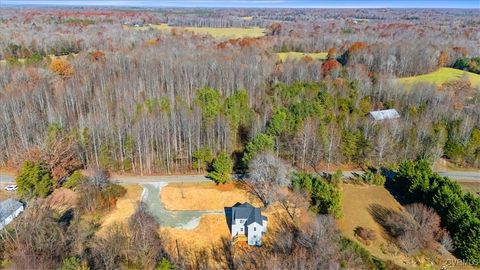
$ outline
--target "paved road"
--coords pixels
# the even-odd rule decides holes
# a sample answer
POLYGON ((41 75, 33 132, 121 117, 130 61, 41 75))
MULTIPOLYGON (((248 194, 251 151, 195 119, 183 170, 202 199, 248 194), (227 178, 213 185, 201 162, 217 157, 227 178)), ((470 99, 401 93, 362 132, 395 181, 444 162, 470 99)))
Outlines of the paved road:
POLYGON ((185 175, 153 176, 117 176, 115 175, 111 177, 111 180, 115 182, 127 184, 132 183, 148 183, 157 182, 178 183, 189 183, 208 182, 213 181, 202 175, 185 175))
MULTIPOLYGON (((181 182, 188 183, 205 182, 212 181, 205 176, 201 175, 186 175, 154 176, 118 176, 114 175, 111 179, 115 182, 128 184, 135 183, 163 182, 174 183, 179 183, 181 182)), ((480 171, 450 171, 446 172, 439 172, 439 174, 461 182, 480 182, 480 171)), ((15 176, 12 175, 0 174, 0 183, 14 183, 15 176)), ((345 171, 343 176, 349 177, 356 173, 361 173, 361 171, 345 171)))
POLYGON ((437 172, 441 175, 452 179, 463 182, 480 182, 480 172, 470 171, 450 171, 446 172, 437 172))
POLYGON ((14 181, 15 176, 11 175, 7 175, 7 174, 0 173, 0 183, 5 184, 13 183, 14 181))

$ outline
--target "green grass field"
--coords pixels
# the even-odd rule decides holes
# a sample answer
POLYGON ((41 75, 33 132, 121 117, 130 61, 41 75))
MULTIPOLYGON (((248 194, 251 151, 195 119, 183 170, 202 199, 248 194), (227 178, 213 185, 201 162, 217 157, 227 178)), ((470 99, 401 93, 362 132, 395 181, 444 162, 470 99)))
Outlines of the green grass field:
POLYGON ((159 25, 149 25, 141 27, 130 27, 128 28, 143 30, 147 30, 150 28, 158 29, 163 31, 170 32, 172 28, 182 29, 193 32, 197 34, 208 34, 216 38, 231 38, 254 37, 260 37, 265 35, 265 29, 257 27, 249 28, 222 28, 200 27, 173 27, 166 24, 161 24, 159 25))
POLYGON ((415 76, 403 78, 399 79, 400 82, 405 84, 410 85, 418 83, 429 83, 433 84, 440 85, 448 81, 461 79, 465 73, 466 73, 472 85, 472 86, 476 87, 480 86, 480 75, 473 73, 451 68, 441 68, 431 73, 415 76))
POLYGON ((326 60, 327 56, 327 52, 313 53, 293 52, 283 52, 281 53, 277 53, 277 55, 282 62, 286 61, 287 59, 291 59, 296 60, 301 59, 306 56, 310 56, 311 57, 315 60, 319 59, 322 60, 326 60))

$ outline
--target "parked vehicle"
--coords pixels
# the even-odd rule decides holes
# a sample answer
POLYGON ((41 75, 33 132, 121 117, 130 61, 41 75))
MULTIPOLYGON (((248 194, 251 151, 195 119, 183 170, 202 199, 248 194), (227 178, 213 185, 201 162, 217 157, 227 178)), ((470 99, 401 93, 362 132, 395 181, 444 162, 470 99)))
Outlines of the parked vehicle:
POLYGON ((17 185, 9 185, 5 187, 5 190, 10 191, 16 191, 17 189, 17 185))

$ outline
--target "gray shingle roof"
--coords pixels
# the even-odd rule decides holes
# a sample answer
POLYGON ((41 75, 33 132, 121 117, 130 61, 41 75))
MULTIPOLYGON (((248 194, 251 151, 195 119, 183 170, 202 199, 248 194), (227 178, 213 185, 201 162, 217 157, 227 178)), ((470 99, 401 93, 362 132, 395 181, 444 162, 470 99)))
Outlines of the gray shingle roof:
POLYGON ((21 207, 23 207, 23 204, 20 202, 10 198, 1 202, 0 203, 0 222, 4 221, 4 220, 21 207))
POLYGON ((372 118, 377 121, 384 120, 395 119, 400 118, 400 114, 394 109, 387 109, 389 110, 385 110, 373 111, 369 113, 372 118))
POLYGON ((255 223, 262 224, 262 220, 267 220, 266 217, 261 215, 261 211, 260 208, 256 208, 250 204, 246 202, 242 204, 238 203, 236 203, 232 208, 232 218, 233 220, 238 219, 248 219, 245 223, 247 226, 252 223, 257 222, 255 223))

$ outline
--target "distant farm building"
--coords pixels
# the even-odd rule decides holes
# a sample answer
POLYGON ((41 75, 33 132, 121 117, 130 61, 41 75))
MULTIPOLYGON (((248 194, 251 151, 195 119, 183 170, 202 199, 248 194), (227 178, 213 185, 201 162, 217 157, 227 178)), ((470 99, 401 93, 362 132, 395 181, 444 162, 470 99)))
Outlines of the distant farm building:
POLYGON ((247 241, 248 245, 256 246, 260 246, 262 243, 262 235, 266 232, 267 228, 267 217, 261 215, 261 211, 260 208, 256 208, 250 204, 245 202, 244 204, 236 203, 231 209, 231 224, 230 222, 231 235, 234 242, 245 240, 247 241))
POLYGON ((369 117, 373 120, 376 121, 391 120, 400 118, 400 114, 394 109, 387 109, 389 110, 385 110, 373 111, 369 113, 369 117))
POLYGON ((7 225, 22 212, 24 211, 24 207, 22 203, 11 198, 0 202, 0 229, 2 229, 7 225))

